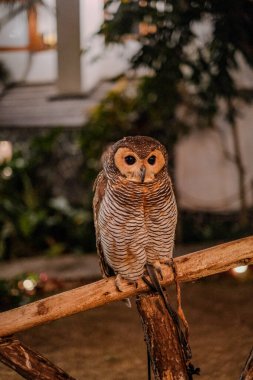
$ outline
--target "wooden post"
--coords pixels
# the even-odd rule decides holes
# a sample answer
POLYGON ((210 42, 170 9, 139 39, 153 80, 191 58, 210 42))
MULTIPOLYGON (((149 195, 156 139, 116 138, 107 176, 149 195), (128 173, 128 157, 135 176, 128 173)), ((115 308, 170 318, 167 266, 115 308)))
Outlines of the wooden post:
POLYGON ((242 373, 240 379, 241 380, 253 380, 253 347, 246 362, 242 373))
POLYGON ((7 337, 3 338, 0 338, 0 361, 18 373, 26 379, 31 380, 75 380, 74 378, 70 376, 61 369, 53 364, 47 359, 38 353, 35 352, 28 347, 23 344, 17 339, 13 337, 7 337))
POLYGON ((176 328, 173 320, 169 314, 161 298, 158 294, 150 294, 146 295, 137 296, 136 303, 141 319, 144 332, 144 336, 151 361, 153 372, 156 380, 188 380, 187 365, 184 357, 176 328))
POLYGON ((58 63, 58 81, 57 85, 59 93, 62 95, 75 95, 80 93, 81 89, 81 74, 80 51, 80 0, 56 0, 57 24, 57 41, 58 63))

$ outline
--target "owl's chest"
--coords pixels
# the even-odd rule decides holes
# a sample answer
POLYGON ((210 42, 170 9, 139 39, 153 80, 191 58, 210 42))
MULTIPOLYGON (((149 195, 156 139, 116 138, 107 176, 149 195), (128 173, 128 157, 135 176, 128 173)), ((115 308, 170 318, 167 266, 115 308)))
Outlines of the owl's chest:
POLYGON ((101 216, 104 221, 110 222, 122 223, 126 222, 130 219, 138 224, 147 222, 149 221, 158 222, 160 218, 167 218, 169 213, 176 208, 173 206, 175 203, 174 196, 172 190, 169 186, 162 186, 158 184, 147 186, 136 186, 136 184, 131 184, 128 186, 122 186, 118 185, 114 185, 108 186, 103 199, 101 210, 101 216), (172 203, 172 207, 167 207, 172 203))

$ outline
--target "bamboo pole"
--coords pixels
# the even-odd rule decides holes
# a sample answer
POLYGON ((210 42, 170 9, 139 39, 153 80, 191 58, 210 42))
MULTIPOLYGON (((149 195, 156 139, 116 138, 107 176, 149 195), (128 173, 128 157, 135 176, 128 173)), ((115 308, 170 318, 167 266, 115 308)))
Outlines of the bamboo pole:
POLYGON ((0 361, 18 373, 23 377, 28 380, 53 380, 76 380, 70 376, 65 372, 40 354, 32 350, 28 347, 22 343, 16 338, 12 337, 7 337, 5 338, 0 338, 0 361))
MULTIPOLYGON (((115 285, 115 278, 111 277, 68 291, 64 292, 0 314, 0 336, 7 336, 60 318, 91 309, 142 293, 148 290, 147 285, 141 280, 138 281, 138 288, 136 289, 134 285, 130 285, 126 283, 122 285, 122 292, 118 291, 115 285)), ((182 282, 191 281, 195 280, 218 273, 223 272, 240 265, 253 264, 253 235, 246 238, 223 244, 176 258, 174 261, 177 267, 178 276, 178 280, 182 282)), ((161 285, 167 285, 173 282, 173 271, 166 265, 162 266, 164 278, 161 285)))

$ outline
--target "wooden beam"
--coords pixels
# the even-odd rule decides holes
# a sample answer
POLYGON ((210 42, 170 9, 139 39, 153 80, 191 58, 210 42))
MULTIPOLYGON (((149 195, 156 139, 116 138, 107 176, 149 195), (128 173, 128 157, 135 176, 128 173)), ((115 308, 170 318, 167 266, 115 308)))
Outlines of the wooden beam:
POLYGON ((28 347, 22 343, 16 338, 12 337, 8 337, 4 338, 0 338, 0 361, 12 369, 26 379, 31 380, 37 379, 38 380, 76 380, 70 376, 65 372, 40 354, 32 350, 28 347))
MULTIPOLYGON (((125 284, 121 287, 124 291, 120 292, 116 289, 114 276, 68 291, 64 292, 0 314, 0 336, 7 336, 60 318, 91 309, 142 293, 148 290, 147 285, 141 280, 138 281, 138 288, 136 289, 134 285, 125 284)), ((253 264, 253 235, 246 238, 223 244, 176 258, 174 261, 177 267, 178 276, 178 280, 183 282, 197 280, 203 277, 226 271, 234 267, 247 264, 253 264)), ((170 267, 163 265, 162 268, 164 276, 163 285, 170 285, 173 281, 173 273, 170 267)))

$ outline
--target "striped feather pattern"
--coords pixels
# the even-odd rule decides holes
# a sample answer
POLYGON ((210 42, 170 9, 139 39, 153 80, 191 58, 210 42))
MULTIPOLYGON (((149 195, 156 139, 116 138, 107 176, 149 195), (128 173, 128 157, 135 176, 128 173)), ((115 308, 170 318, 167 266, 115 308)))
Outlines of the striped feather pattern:
POLYGON ((164 175, 161 179, 152 183, 145 183, 143 184, 131 182, 120 176, 115 176, 108 179, 104 195, 100 205, 97 217, 97 228, 99 229, 100 241, 106 261, 116 274, 120 274, 123 278, 135 281, 143 275, 145 264, 171 257, 173 252, 175 230, 177 218, 177 208, 170 179, 168 175, 164 175))

